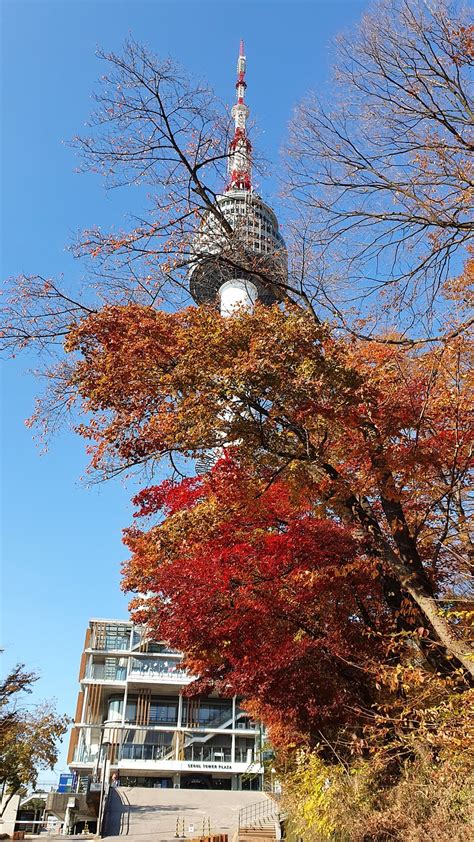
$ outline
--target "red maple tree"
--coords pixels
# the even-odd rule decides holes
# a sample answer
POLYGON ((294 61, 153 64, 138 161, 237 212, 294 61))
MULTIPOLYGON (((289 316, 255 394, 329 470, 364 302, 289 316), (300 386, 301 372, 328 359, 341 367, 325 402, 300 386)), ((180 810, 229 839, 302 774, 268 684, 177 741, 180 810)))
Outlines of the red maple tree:
POLYGON ((166 640, 186 654, 186 666, 200 678, 192 692, 216 687, 223 693, 245 696, 248 708, 265 719, 279 743, 303 739, 315 742, 322 727, 329 734, 336 723, 357 724, 360 707, 369 708, 372 702, 373 670, 385 651, 385 634, 395 627, 383 601, 375 561, 346 526, 316 515, 310 488, 303 494, 284 481, 277 481, 267 486, 229 457, 220 460, 206 476, 184 480, 176 486, 169 481, 141 492, 135 499, 139 518, 165 514, 164 520, 145 531, 135 528, 127 530, 125 541, 132 554, 124 566, 124 589, 147 591, 147 597, 134 600, 136 620, 146 623, 150 634, 166 640))

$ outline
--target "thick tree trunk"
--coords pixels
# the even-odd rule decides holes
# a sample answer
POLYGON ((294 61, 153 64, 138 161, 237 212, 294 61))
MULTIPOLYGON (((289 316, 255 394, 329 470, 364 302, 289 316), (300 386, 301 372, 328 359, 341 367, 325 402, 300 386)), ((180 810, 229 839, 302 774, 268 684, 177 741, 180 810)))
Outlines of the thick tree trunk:
MULTIPOLYGON (((349 492, 343 502, 343 506, 349 521, 358 521, 366 533, 376 545, 393 575, 420 610, 422 616, 432 631, 432 636, 438 641, 448 656, 454 658, 474 679, 474 654, 471 647, 454 635, 448 622, 440 612, 432 591, 431 585, 424 569, 413 539, 409 532, 401 506, 397 501, 397 496, 394 488, 390 491, 394 479, 387 472, 382 476, 381 502, 392 533, 396 551, 385 536, 381 526, 368 501, 349 492)), ((321 466, 335 482, 340 483, 341 478, 338 472, 332 465, 326 463, 321 466)))
POLYGON ((385 540, 384 556, 392 572, 396 575, 403 589, 408 593, 420 610, 427 623, 433 630, 436 637, 448 654, 454 657, 474 679, 474 654, 471 647, 462 640, 455 637, 448 622, 440 612, 436 600, 420 580, 417 573, 410 569, 407 564, 400 559, 385 540))
MULTIPOLYGON (((392 573, 400 583, 404 591, 408 593, 420 610, 427 623, 433 631, 434 635, 449 655, 455 658, 474 679, 474 654, 471 648, 463 641, 455 637, 448 622, 440 612, 424 569, 415 547, 411 546, 412 541, 403 518, 390 518, 393 537, 398 553, 392 547, 385 537, 381 528, 368 503, 352 496, 347 502, 366 532, 375 541, 392 573)), ((382 499, 382 505, 388 501, 382 499)), ((390 508, 394 505, 390 500, 390 508)))
MULTIPOLYGON (((17 793, 19 788, 17 788, 9 794, 2 806, 0 812, 0 817, 4 815, 5 810, 15 794, 17 793)), ((3 798, 3 794, 2 792, 2 796, 3 798)))

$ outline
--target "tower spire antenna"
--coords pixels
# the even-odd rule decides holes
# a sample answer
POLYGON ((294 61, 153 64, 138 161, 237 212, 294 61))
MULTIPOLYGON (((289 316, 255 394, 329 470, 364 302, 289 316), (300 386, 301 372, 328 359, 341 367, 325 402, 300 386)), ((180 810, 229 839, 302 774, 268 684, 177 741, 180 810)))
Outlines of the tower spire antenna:
POLYGON ((236 100, 231 113, 235 124, 234 135, 229 145, 229 159, 228 163, 229 181, 226 192, 233 190, 243 190, 248 192, 252 191, 251 176, 251 157, 252 147, 247 135, 246 126, 249 110, 245 102, 245 93, 247 85, 245 80, 246 62, 244 40, 241 38, 237 66, 236 100))

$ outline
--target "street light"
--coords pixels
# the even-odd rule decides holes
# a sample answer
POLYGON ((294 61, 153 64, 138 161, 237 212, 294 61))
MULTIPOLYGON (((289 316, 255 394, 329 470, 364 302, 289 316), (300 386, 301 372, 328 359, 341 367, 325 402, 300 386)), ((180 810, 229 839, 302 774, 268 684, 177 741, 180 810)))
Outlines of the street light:
POLYGON ((99 836, 102 836, 102 827, 104 815, 104 799, 107 770, 108 752, 112 742, 104 741, 102 742, 103 758, 103 764, 101 772, 101 787, 99 807, 98 818, 98 824, 97 831, 99 836))

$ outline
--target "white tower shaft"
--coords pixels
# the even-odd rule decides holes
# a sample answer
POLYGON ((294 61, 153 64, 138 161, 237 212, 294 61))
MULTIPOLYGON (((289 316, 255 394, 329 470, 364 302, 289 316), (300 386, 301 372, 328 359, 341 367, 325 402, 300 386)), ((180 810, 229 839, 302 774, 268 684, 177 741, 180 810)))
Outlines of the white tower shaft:
POLYGON ((222 316, 226 317, 234 315, 240 310, 252 312, 258 296, 258 291, 256 286, 248 280, 234 279, 224 283, 219 290, 220 308, 220 312, 222 316))

